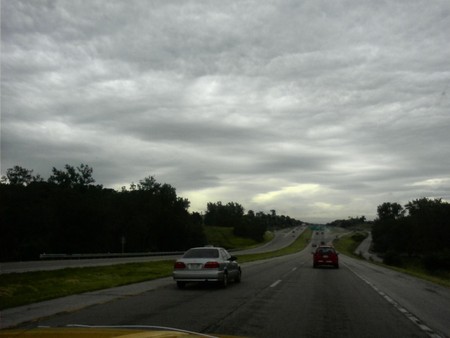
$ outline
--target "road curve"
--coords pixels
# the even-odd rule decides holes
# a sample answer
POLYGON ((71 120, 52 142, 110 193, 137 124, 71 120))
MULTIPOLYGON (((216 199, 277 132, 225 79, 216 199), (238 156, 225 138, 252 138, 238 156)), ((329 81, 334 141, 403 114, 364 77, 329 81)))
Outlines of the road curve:
MULTIPOLYGON (((174 260, 180 257, 180 255, 164 255, 162 256, 130 257, 116 258, 75 259, 59 260, 25 261, 0 263, 0 274, 13 273, 18 273, 34 271, 45 271, 79 267, 105 266, 118 264, 167 260, 174 260)), ((291 228, 275 231, 273 240, 263 245, 247 250, 236 251, 234 254, 258 253, 276 250, 284 247, 292 243, 301 232, 298 227, 294 230, 291 228)))

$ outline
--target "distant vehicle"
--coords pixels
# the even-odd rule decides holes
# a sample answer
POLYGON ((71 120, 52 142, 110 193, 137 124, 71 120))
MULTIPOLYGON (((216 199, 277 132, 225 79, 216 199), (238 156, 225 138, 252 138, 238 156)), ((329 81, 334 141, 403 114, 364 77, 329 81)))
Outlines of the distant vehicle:
POLYGON ((313 252, 313 267, 316 268, 320 266, 332 266, 336 268, 339 268, 339 261, 338 254, 335 249, 331 246, 327 246, 321 245, 313 252))
POLYGON ((242 273, 240 265, 237 262, 237 258, 233 256, 226 250, 220 247, 215 247, 208 246, 192 248, 185 252, 183 256, 174 263, 173 278, 176 282, 179 288, 184 288, 187 282, 216 282, 225 288, 231 280, 238 283, 240 282, 242 273))
POLYGON ((312 247, 317 247, 317 245, 318 244, 314 243, 313 242, 312 247))

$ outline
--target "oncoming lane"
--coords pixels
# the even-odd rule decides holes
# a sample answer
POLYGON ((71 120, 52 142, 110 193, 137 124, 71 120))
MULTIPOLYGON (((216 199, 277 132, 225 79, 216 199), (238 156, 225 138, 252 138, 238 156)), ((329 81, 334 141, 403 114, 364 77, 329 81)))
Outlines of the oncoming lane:
MULTIPOLYGON (((97 258, 87 259, 70 259, 48 260, 34 261, 6 262, 0 263, 0 274, 13 273, 18 273, 34 271, 45 271, 62 269, 67 268, 83 267, 106 266, 118 264, 167 260, 175 260, 182 255, 178 254, 173 255, 165 254, 166 255, 134 257, 97 258)), ((289 245, 301 234, 304 228, 296 228, 294 229, 285 229, 275 231, 273 240, 261 246, 246 250, 241 250, 233 253, 237 255, 273 251, 289 245)))

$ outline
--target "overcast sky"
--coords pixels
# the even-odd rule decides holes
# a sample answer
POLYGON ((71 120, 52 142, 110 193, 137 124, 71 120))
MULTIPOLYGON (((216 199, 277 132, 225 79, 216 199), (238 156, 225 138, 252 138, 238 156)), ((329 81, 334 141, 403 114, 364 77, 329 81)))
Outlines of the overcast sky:
POLYGON ((205 211, 207 202, 238 202, 247 210, 275 212, 309 222, 323 222, 364 215, 369 219, 376 217, 376 207, 384 202, 404 203, 422 197, 450 199, 450 1, 409 0, 401 1, 197 1, 184 1, 1 0, 1 173, 18 164, 48 179, 53 166, 61 170, 67 164, 74 166, 84 163, 93 167, 95 183, 117 189, 150 176, 177 189, 177 195, 191 201, 191 211, 205 211))

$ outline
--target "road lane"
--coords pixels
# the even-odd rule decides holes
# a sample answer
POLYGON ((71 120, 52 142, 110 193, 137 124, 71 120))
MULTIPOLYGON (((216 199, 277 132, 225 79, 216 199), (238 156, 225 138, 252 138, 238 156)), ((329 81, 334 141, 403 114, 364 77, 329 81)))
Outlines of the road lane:
POLYGON ((367 260, 372 260, 380 263, 384 260, 374 253, 371 252, 372 240, 372 233, 369 231, 367 236, 359 245, 354 252, 357 255, 361 255, 367 260))
MULTIPOLYGON (((45 271, 62 269, 67 268, 83 267, 104 266, 119 264, 154 261, 167 260, 175 260, 181 256, 179 255, 165 255, 161 256, 127 257, 84 259, 45 260, 39 261, 3 262, 5 263, 0 263, 0 274, 13 273, 18 273, 34 271, 45 271)), ((246 250, 240 250, 232 253, 238 255, 244 254, 267 252, 277 250, 289 245, 300 235, 303 230, 290 228, 275 231, 275 235, 273 240, 261 246, 246 250)))
POLYGON ((411 320, 418 319, 426 325, 430 326, 435 331, 440 332, 441 335, 450 336, 450 289, 433 283, 367 262, 354 259, 346 256, 342 256, 343 263, 356 275, 369 285, 382 296, 395 302, 402 311, 407 311, 410 315, 411 320))
POLYGON ((309 249, 297 254, 244 265, 242 284, 232 284, 225 290, 212 285, 191 284, 184 290, 178 290, 173 281, 155 290, 94 306, 71 313, 59 315, 41 321, 40 325, 88 324, 93 325, 155 325, 175 327, 206 333, 223 333, 235 335, 261 337, 321 337, 325 336, 344 337, 422 337, 429 336, 345 266, 340 269, 313 269, 309 249))
POLYGON ((89 267, 100 266, 106 266, 120 264, 143 262, 167 260, 176 260, 181 255, 165 255, 163 256, 131 257, 117 258, 107 258, 85 259, 50 260, 40 261, 32 261, 10 262, 0 263, 0 274, 13 273, 19 273, 35 271, 46 271, 57 270, 67 268, 89 267))
POLYGON ((215 332, 237 334, 258 337, 410 337, 423 337, 428 336, 414 325, 404 316, 346 269, 312 269, 311 264, 301 262, 291 262, 296 264, 297 269, 291 268, 285 273, 275 287, 262 290, 259 294, 252 298, 231 315, 224 319, 217 327, 208 332, 215 332))
POLYGON ((234 254, 238 255, 245 254, 250 254, 267 252, 274 251, 281 249, 290 245, 296 240, 298 236, 302 234, 306 227, 297 227, 293 228, 290 228, 274 231, 274 238, 269 242, 263 245, 255 247, 256 248, 234 251, 234 254))

